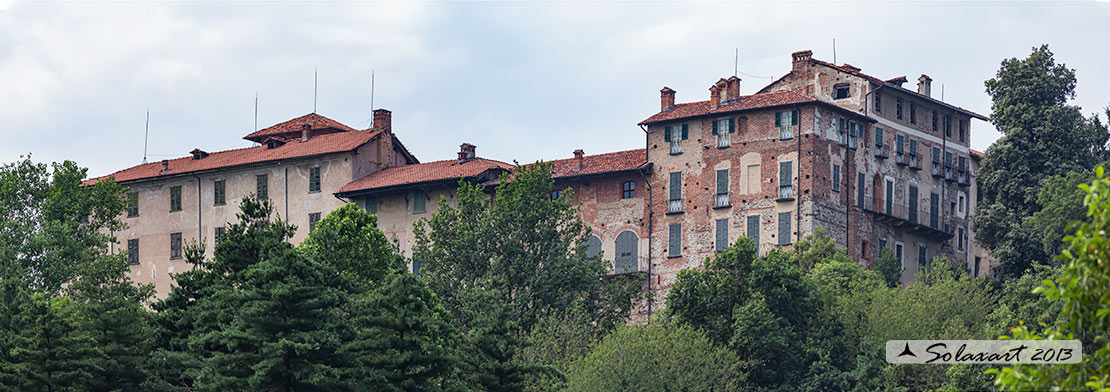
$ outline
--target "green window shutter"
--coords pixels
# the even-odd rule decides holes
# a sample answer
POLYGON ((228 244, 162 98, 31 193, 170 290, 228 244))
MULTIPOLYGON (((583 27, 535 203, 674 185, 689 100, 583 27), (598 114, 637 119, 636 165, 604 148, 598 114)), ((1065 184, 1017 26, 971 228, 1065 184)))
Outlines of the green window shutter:
POLYGON ((718 219, 715 221, 716 227, 716 250, 719 251, 725 250, 728 246, 728 218, 724 219, 718 219))
POLYGON ((896 136, 896 152, 898 153, 902 153, 904 148, 904 136, 899 134, 897 135, 896 136))
POLYGON ((414 200, 413 206, 414 204, 413 213, 424 213, 426 207, 425 203, 427 198, 425 192, 421 191, 415 191, 413 196, 414 200))
POLYGON ((947 168, 952 166, 952 156, 953 156, 951 152, 946 151, 945 154, 945 159, 944 164, 947 168))
POLYGON ((756 215, 752 215, 747 217, 747 237, 751 238, 756 245, 758 251, 760 228, 760 216, 756 215))
POLYGON ((681 199, 681 172, 670 172, 670 187, 669 191, 671 200, 681 199))
POLYGON ((778 244, 782 245, 791 244, 791 212, 782 212, 778 214, 778 244))
POLYGON ((671 126, 666 126, 664 129, 664 136, 665 142, 670 142, 671 140, 671 126))
POLYGON ((857 203, 859 208, 864 208, 865 200, 865 173, 858 173, 857 186, 857 203))
POLYGON ((730 133, 734 133, 735 129, 735 122, 733 118, 729 118, 728 121, 729 125, 729 129, 728 132, 730 133))
POLYGON ((728 193, 728 177, 729 169, 723 169, 721 170, 717 170, 716 175, 717 194, 725 193, 728 193))
POLYGON ((912 139, 911 138, 909 142, 910 146, 910 151, 908 152, 912 155, 916 155, 917 153, 917 147, 918 143, 917 140, 912 139))
POLYGON ((792 185, 792 161, 785 161, 780 163, 780 186, 787 186, 792 185))
POLYGON ((854 138, 857 134, 856 127, 856 123, 852 121, 849 122, 849 126, 850 132, 849 130, 849 135, 854 138))
POLYGON ((940 162, 940 152, 939 148, 933 147, 932 152, 932 160, 935 164, 940 162))
POLYGON ((846 121, 844 118, 840 118, 838 122, 838 133, 840 134, 844 134, 846 130, 846 121))
POLYGON ((713 120, 712 123, 712 134, 717 136, 719 127, 718 126, 718 120, 713 120))
POLYGON ((781 118, 782 112, 776 112, 775 115, 775 127, 781 127, 781 118))
POLYGON ((879 127, 876 127, 875 137, 876 145, 882 145, 883 143, 883 128, 879 127))
POLYGON ((670 224, 668 232, 668 257, 676 257, 681 256, 681 224, 670 224))
POLYGON ((682 140, 687 140, 688 138, 688 124, 682 124, 682 140))
POLYGON ((791 121, 791 125, 796 125, 798 124, 799 116, 799 111, 794 109, 791 113, 791 117, 792 117, 791 121))

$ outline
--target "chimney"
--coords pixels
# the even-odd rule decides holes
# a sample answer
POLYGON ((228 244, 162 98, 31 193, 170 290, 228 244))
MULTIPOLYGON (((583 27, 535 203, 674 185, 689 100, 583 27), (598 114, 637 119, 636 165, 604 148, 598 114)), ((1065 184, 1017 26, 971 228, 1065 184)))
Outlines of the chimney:
POLYGON ((168 160, 164 159, 162 161, 162 170, 160 171, 168 171, 169 169, 169 165, 168 160))
POLYGON ((717 85, 715 85, 710 87, 710 109, 716 109, 720 104, 720 90, 717 85))
POLYGON ((931 83, 932 79, 928 76, 922 73, 918 80, 918 93, 924 95, 928 97, 931 96, 931 83))
POLYGON ((661 111, 667 110, 673 108, 675 105, 675 97, 676 91, 666 86, 660 90, 661 94, 661 111))
POLYGON ((384 109, 374 109, 373 112, 373 123, 372 128, 382 130, 388 133, 391 133, 391 111, 384 109))
POLYGON ((809 61, 812 57, 812 50, 805 50, 792 53, 792 68, 795 72, 799 70, 808 64, 809 61))
POLYGON ((740 96, 740 83, 741 79, 736 76, 731 76, 727 81, 727 96, 730 101, 736 101, 740 96))
POLYGON ((190 151, 193 157, 192 159, 195 160, 203 159, 209 155, 210 154, 198 148, 193 149, 195 150, 190 151))
POLYGON ((458 153, 458 160, 461 161, 472 159, 476 157, 476 146, 468 143, 464 143, 460 145, 460 149, 458 153))
POLYGON ((577 149, 573 151, 575 162, 574 160, 575 165, 574 170, 578 170, 582 169, 583 165, 583 161, 584 151, 581 149, 577 149))
POLYGON ((302 125, 301 134, 301 141, 306 141, 310 139, 312 137, 311 132, 311 125, 306 123, 302 125))

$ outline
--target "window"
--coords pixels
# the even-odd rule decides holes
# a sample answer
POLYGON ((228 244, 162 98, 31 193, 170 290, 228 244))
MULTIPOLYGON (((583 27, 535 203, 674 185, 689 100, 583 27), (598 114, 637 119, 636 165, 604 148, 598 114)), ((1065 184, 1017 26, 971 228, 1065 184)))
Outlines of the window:
POLYGON ((746 236, 751 239, 756 246, 758 252, 759 247, 760 223, 760 216, 756 215, 747 216, 747 225, 746 229, 747 231, 746 236))
POLYGON ((723 219, 718 219, 715 221, 716 235, 716 242, 715 251, 722 251, 726 249, 729 245, 728 240, 728 219, 727 218, 723 219))
POLYGON ((373 197, 367 197, 364 202, 366 211, 371 214, 377 214, 378 210, 378 203, 379 203, 377 199, 373 197))
MULTIPOLYGON (((415 191, 413 194, 413 213, 422 213, 426 212, 425 205, 427 198, 425 191, 415 191)), ((558 199, 561 195, 561 191, 556 190, 552 194, 553 199, 558 199)))
POLYGON ((780 140, 787 140, 793 138, 793 126, 798 124, 799 117, 799 113, 796 109, 792 111, 788 111, 776 112, 775 117, 775 127, 780 129, 780 140))
POLYGON ((321 192, 321 187, 320 183, 321 179, 320 171, 320 167, 316 166, 309 169, 309 193, 321 192))
POLYGON ((128 200, 128 210, 127 217, 139 217, 138 195, 137 191, 127 194, 128 200))
POLYGON ((902 105, 902 101, 901 98, 897 98, 896 101, 896 118, 900 120, 903 119, 902 105))
POLYGON ((918 264, 920 269, 924 269, 928 268, 927 251, 927 246, 923 243, 918 243, 918 264))
POLYGON ((716 170, 716 190, 715 207, 725 207, 730 205, 729 194, 729 186, 728 182, 729 178, 729 169, 716 170))
POLYGON ((670 224, 668 228, 668 257, 677 257, 681 256, 681 223, 670 224))
POLYGON ((586 243, 587 249, 587 257, 591 258, 597 255, 600 255, 602 251, 602 243, 599 237, 595 235, 590 235, 586 243))
POLYGON ((868 242, 866 241, 861 241, 861 246, 860 250, 861 258, 867 259, 867 256, 868 242))
POLYGON ((951 119, 949 115, 945 115, 943 121, 945 136, 947 137, 951 137, 951 119))
POLYGON ((916 103, 912 102, 910 104, 909 116, 911 125, 912 124, 916 124, 916 103))
POLYGON ((865 208, 865 173, 859 172, 857 179, 857 204, 859 208, 865 208))
POLYGON ((881 238, 878 242, 878 253, 876 253, 880 256, 887 245, 887 241, 885 238, 881 238))
POLYGON ((127 243, 128 259, 129 263, 133 265, 139 265, 139 239, 128 239, 127 243))
POLYGON ((875 143, 877 147, 882 147, 883 145, 883 133, 884 129, 880 127, 876 127, 875 130, 875 143))
POLYGON ((964 120, 959 120, 958 136, 960 142, 965 142, 966 134, 966 124, 964 120))
POLYGON ((682 211, 681 201, 682 195, 681 172, 669 172, 669 192, 668 213, 674 213, 682 211))
POLYGON ((638 238, 634 232, 625 230, 618 235, 615 242, 615 249, 616 255, 614 260, 615 264, 615 272, 619 274, 638 272, 638 265, 637 261, 638 255, 638 238))
POLYGON ((792 192, 792 161, 784 161, 780 163, 780 173, 779 196, 779 200, 788 200, 793 199, 792 192))
POLYGON ((226 184, 225 180, 218 180, 214 181, 214 185, 213 189, 214 195, 214 205, 218 206, 226 204, 226 184))
POLYGON ((881 91, 875 91, 874 95, 873 104, 874 108, 872 109, 876 112, 880 112, 881 114, 881 100, 882 96, 881 95, 881 91))
POLYGON ((713 134, 717 136, 717 148, 724 148, 730 146, 729 138, 729 134, 734 133, 735 127, 734 119, 730 118, 725 119, 718 119, 713 122, 713 134))
POLYGON ((886 179, 885 184, 884 212, 887 215, 893 215, 893 194, 894 182, 890 179, 886 179))
POLYGON ((180 232, 178 233, 170 233, 170 260, 182 259, 182 237, 180 232))
POLYGON ((908 198, 908 215, 907 219, 912 223, 918 223, 918 188, 914 185, 909 185, 908 198))
POLYGON ((838 143, 841 145, 845 145, 848 143, 847 136, 847 121, 843 118, 839 118, 837 131, 838 139, 838 143))
POLYGON ((918 151, 918 141, 914 139, 910 139, 909 142, 909 154, 912 158, 912 156, 916 156, 918 151))
POLYGON ((834 86, 834 99, 844 99, 849 97, 850 93, 850 86, 846 83, 842 83, 834 86))
POLYGON ((309 224, 309 228, 310 232, 315 230, 315 228, 317 225, 321 218, 321 213, 317 212, 315 213, 310 213, 308 218, 309 224))
POLYGON ((170 188, 170 212, 174 212, 181 211, 182 207, 181 192, 181 186, 175 186, 170 188))
POLYGON ((932 192, 930 195, 930 226, 935 229, 939 227, 939 194, 932 192))
POLYGON ((420 255, 416 254, 415 253, 413 257, 412 268, 412 273, 415 275, 420 275, 420 271, 422 266, 422 263, 420 255))
POLYGON ((905 271, 904 252, 904 247, 902 243, 895 243, 895 258, 899 261, 901 266, 901 270, 905 271))
POLYGON ((934 109, 932 112, 932 131, 937 133, 938 129, 938 115, 937 113, 934 109))
POLYGON ((256 175, 256 196, 260 199, 264 199, 268 198, 268 174, 256 175))
MULTIPOLYGON (((561 190, 553 190, 551 193, 551 199, 553 200, 557 200, 562 197, 561 190)), ((423 212, 423 208, 422 207, 420 212, 423 212)))
POLYGON ((838 164, 833 164, 832 175, 832 191, 836 192, 840 192, 840 182, 841 178, 840 172, 841 168, 838 164))
POLYGON ((981 264, 981 257, 976 256, 974 262, 974 266, 973 277, 978 277, 979 272, 981 264))
POLYGON ((635 181, 627 181, 622 184, 622 199, 627 199, 635 197, 635 181))
POLYGON ((678 125, 666 126, 664 130, 664 134, 665 142, 670 142, 670 154, 681 154, 682 150, 681 141, 688 139, 688 125, 685 124, 678 125))
POLYGON ((900 155, 904 153, 904 136, 900 134, 896 134, 896 140, 895 149, 896 153, 900 155))
POLYGON ((958 196, 958 212, 962 217, 966 212, 966 199, 965 195, 961 192, 958 196))
POLYGON ((958 247, 957 245, 958 250, 963 250, 964 248, 964 229, 961 227, 957 229, 958 247))
POLYGON ((218 245, 223 239, 223 238, 226 233, 226 227, 224 226, 220 226, 215 228, 215 234, 214 232, 215 241, 218 245))
POLYGON ((778 244, 783 245, 791 244, 791 212, 780 212, 778 215, 778 244))

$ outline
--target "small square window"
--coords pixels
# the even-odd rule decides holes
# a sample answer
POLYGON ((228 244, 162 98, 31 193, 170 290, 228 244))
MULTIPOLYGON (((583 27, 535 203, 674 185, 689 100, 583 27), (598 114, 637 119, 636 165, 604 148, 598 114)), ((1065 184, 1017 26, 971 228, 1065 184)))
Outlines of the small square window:
POLYGON ((551 200, 557 200, 561 198, 562 197, 562 193, 561 190, 553 190, 551 193, 551 200))
POLYGON ((850 89, 848 83, 842 83, 834 86, 834 99, 844 99, 849 97, 850 93, 850 89))
POLYGON ((622 199, 627 199, 635 197, 635 182, 633 181, 623 182, 622 189, 622 199))

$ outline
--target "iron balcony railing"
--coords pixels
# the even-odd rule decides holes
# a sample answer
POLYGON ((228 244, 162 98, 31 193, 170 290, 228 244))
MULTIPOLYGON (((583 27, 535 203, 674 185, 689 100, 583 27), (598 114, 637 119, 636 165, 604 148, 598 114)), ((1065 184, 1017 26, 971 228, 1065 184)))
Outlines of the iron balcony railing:
POLYGON ((729 193, 720 193, 716 194, 715 202, 714 207, 717 208, 726 207, 730 206, 729 193))
POLYGON ((857 142, 856 137, 848 137, 848 145, 849 149, 851 149, 855 150, 857 147, 857 142))
POLYGON ((942 177, 943 173, 940 162, 935 161, 933 162, 932 163, 932 176, 937 177, 942 177))
POLYGON ((648 257, 636 255, 637 256, 619 256, 612 261, 613 265, 613 275, 620 275, 646 271, 650 261, 648 257))
POLYGON ((680 154, 683 152, 682 147, 681 141, 677 140, 673 140, 671 141, 670 150, 670 154, 680 154))
POLYGON ((720 134, 722 135, 717 135, 717 147, 720 148, 725 148, 730 146, 730 142, 729 139, 728 134, 720 134))
POLYGON ((905 153, 900 151, 899 151, 897 152, 896 153, 896 158, 895 160, 897 165, 908 165, 909 161, 905 153))
POLYGON ((668 203, 667 213, 675 213, 682 212, 682 199, 671 199, 668 203))
POLYGON ((793 188, 792 184, 790 185, 780 185, 779 188, 778 201, 788 201, 794 199, 793 194, 793 188))
POLYGON ((944 171, 944 179, 947 181, 955 181, 955 177, 953 175, 953 171, 951 166, 945 166, 944 171))
POLYGON ((784 126, 780 128, 780 140, 785 140, 792 139, 793 137, 793 130, 792 126, 784 126))
POLYGON ((956 226, 952 217, 942 215, 940 211, 930 211, 928 203, 919 203, 913 209, 904 202, 898 202, 866 195, 864 202, 864 209, 886 219, 896 222, 913 225, 917 228, 935 234, 952 234, 952 228, 956 226))
POLYGON ((909 154, 909 168, 915 170, 921 170, 922 168, 920 162, 920 157, 919 155, 910 153, 912 154, 909 154))
POLYGON ((876 144, 874 148, 874 154, 877 158, 884 159, 888 158, 890 153, 889 146, 881 144, 876 144))
POLYGON ((965 171, 958 171, 956 177, 958 185, 963 186, 968 186, 970 185, 969 176, 967 172, 965 171))

